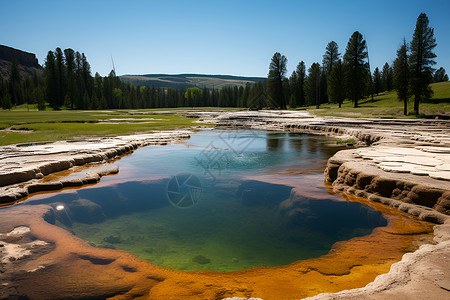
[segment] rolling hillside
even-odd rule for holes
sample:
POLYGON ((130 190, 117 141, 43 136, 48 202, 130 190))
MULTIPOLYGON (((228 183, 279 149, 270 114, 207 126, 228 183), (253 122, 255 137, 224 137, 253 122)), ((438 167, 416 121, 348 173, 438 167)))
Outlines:
POLYGON ((191 74, 168 75, 164 74, 149 74, 145 75, 126 75, 120 76, 121 81, 130 82, 138 86, 148 86, 161 87, 182 88, 197 87, 201 88, 205 87, 210 88, 217 88, 219 89, 225 86, 244 86, 248 83, 252 84, 267 79, 263 77, 246 77, 226 75, 213 75, 191 74))

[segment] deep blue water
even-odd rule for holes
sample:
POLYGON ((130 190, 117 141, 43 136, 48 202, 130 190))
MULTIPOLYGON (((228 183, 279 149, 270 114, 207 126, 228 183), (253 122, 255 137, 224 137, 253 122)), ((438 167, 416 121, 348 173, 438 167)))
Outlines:
POLYGON ((104 177, 99 185, 53 194, 42 200, 28 200, 20 205, 51 203, 55 208, 60 204, 60 210, 55 209, 54 218, 49 220, 97 246, 125 250, 160 266, 182 270, 204 270, 229 271, 262 266, 278 266, 326 254, 335 242, 369 234, 375 227, 386 225, 386 220, 381 214, 368 206, 348 201, 328 190, 323 183, 323 169, 327 159, 337 151, 336 142, 325 137, 302 134, 259 131, 209 130, 194 134, 183 144, 142 148, 116 162, 120 169, 119 175, 104 177))

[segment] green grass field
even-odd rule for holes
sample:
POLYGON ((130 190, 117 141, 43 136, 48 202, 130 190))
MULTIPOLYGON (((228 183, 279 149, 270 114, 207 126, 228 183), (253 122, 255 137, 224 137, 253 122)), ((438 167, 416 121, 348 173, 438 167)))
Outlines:
MULTIPOLYGON (((359 108, 353 108, 353 103, 349 101, 344 102, 340 109, 337 104, 322 104, 319 110, 312 106, 308 108, 311 113, 322 116, 352 117, 381 118, 416 118, 413 109, 413 99, 411 98, 408 104, 408 116, 403 116, 403 103, 399 101, 395 91, 384 92, 374 97, 374 102, 370 98, 360 101, 359 108)), ((450 81, 431 84, 434 94, 431 100, 427 102, 420 103, 419 110, 420 117, 434 117, 437 115, 444 115, 450 118, 450 81)))
POLYGON ((198 119, 186 118, 175 114, 141 115, 134 115, 125 110, 109 111, 33 111, 13 110, 11 111, 0 111, 0 128, 3 129, 0 133, 0 145, 4 145, 31 142, 65 140, 84 138, 88 137, 109 136, 125 135, 149 132, 160 130, 171 130, 190 127, 198 124, 192 123, 198 119))
MULTIPOLYGON (((58 111, 38 111, 36 107, 32 105, 27 106, 23 105, 8 111, 0 110, 0 145, 45 141, 66 140, 90 137, 125 135, 163 130, 171 130, 195 126, 196 119, 182 117, 179 112, 186 109, 193 110, 193 108, 178 108, 133 110, 115 110, 81 111, 64 110, 58 111), (150 114, 135 114, 140 112, 145 112, 150 114), (163 111, 168 113, 151 114, 163 111)), ((341 108, 337 108, 337 104, 323 104, 319 110, 312 107, 301 109, 308 109, 311 113, 322 116, 358 117, 379 118, 415 118, 413 111, 413 101, 409 102, 409 116, 403 116, 403 105, 397 98, 395 91, 382 93, 374 98, 374 102, 370 99, 365 99, 360 102, 360 107, 354 108, 352 102, 346 101, 341 108)), ((433 117, 437 115, 444 115, 450 118, 450 82, 442 82, 431 85, 435 95, 430 101, 420 104, 420 117, 433 117)), ((224 111, 243 110, 239 108, 227 108, 208 107, 204 108, 194 108, 195 110, 212 111, 224 111)))

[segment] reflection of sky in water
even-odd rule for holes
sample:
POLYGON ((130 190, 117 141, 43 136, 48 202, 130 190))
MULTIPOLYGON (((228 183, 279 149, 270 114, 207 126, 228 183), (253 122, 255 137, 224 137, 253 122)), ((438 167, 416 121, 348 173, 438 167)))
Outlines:
POLYGON ((149 147, 137 150, 133 155, 120 160, 117 164, 122 168, 132 167, 134 176, 140 177, 159 175, 172 176, 178 173, 188 172, 194 174, 204 180, 213 180, 235 178, 249 171, 252 175, 263 174, 268 174, 285 169, 300 168, 311 168, 323 166, 323 161, 327 159, 335 152, 336 148, 325 146, 328 140, 324 137, 290 133, 268 133, 264 131, 243 131, 236 134, 237 131, 203 131, 195 134, 183 145, 176 145, 149 147))
MULTIPOLYGON (((383 226, 386 222, 382 215, 371 208, 357 203, 345 201, 341 196, 328 193, 322 182, 323 173, 314 169, 323 166, 325 162, 337 149, 326 145, 329 141, 326 137, 301 134, 273 133, 262 131, 226 131, 215 130, 196 133, 183 144, 142 148, 117 162, 120 168, 119 175, 103 177, 101 184, 73 191, 65 191, 49 195, 47 199, 28 201, 21 205, 51 203, 56 208, 55 216, 58 224, 96 246, 119 249, 132 253, 157 265, 182 270, 206 270, 229 271, 261 266, 277 266, 326 254, 335 242, 370 233, 374 227, 383 226), (193 174, 201 181, 201 199, 192 207, 181 209, 169 204, 168 190, 177 194, 177 188, 170 179, 180 173, 193 174), (301 175, 291 175, 285 172, 290 169, 301 170, 311 170, 301 175), (290 194, 293 186, 296 190, 296 194, 290 194), (202 163, 211 168, 206 170, 202 163)), ((186 191, 186 187, 180 187, 181 197, 186 191)))

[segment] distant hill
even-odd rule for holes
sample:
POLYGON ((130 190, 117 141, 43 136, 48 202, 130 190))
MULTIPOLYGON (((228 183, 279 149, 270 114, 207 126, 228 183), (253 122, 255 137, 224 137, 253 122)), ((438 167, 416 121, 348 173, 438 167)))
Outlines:
POLYGON ((0 45, 0 77, 7 79, 9 75, 13 59, 17 60, 20 73, 23 77, 27 77, 32 76, 34 72, 42 74, 43 68, 39 64, 35 54, 22 51, 17 49, 2 45, 0 45))
POLYGON ((191 87, 195 87, 204 88, 202 87, 222 89, 225 86, 245 86, 247 83, 252 84, 261 81, 263 81, 267 78, 261 77, 248 77, 225 75, 213 75, 191 74, 180 74, 176 75, 158 74, 149 74, 145 75, 126 75, 120 76, 120 79, 125 82, 129 82, 139 86, 169 87, 179 89, 183 89, 191 87))

